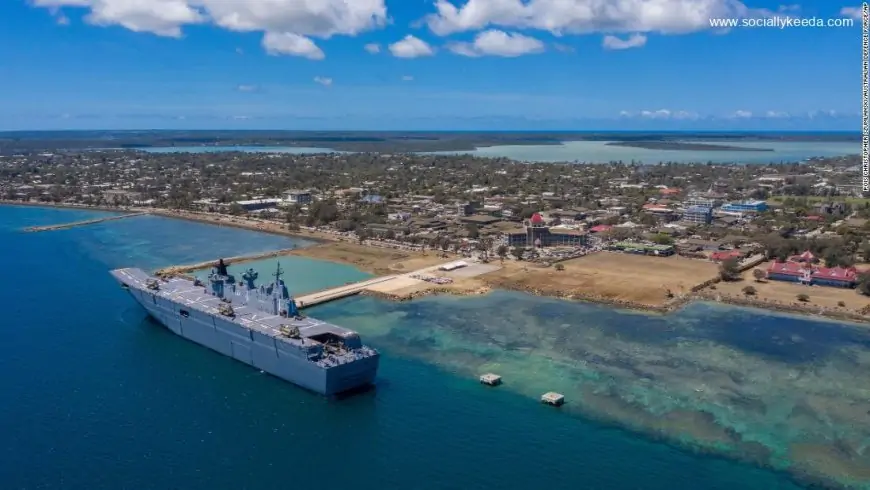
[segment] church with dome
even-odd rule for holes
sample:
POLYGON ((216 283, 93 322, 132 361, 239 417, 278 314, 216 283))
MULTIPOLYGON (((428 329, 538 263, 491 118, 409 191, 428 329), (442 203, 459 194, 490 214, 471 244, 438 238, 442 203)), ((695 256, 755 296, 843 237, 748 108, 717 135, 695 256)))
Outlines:
POLYGON ((543 216, 539 213, 534 213, 529 219, 524 221, 523 229, 513 231, 509 231, 504 234, 504 244, 510 247, 534 247, 538 248, 551 246, 570 247, 586 245, 586 233, 578 230, 563 228, 555 228, 548 226, 543 216))

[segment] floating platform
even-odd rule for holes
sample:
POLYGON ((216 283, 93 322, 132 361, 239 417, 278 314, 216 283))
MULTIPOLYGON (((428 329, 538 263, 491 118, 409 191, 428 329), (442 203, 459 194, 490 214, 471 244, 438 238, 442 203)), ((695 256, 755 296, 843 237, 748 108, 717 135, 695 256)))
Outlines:
POLYGON ((492 373, 488 373, 480 376, 480 383, 490 386, 497 386, 501 384, 502 380, 501 376, 492 373))
POLYGON ((565 399, 564 395, 557 393, 553 392, 549 392, 544 394, 541 398, 541 402, 553 406, 560 406, 565 403, 565 399))
POLYGON ((55 225, 39 226, 28 227, 23 230, 26 232, 41 232, 59 230, 111 221, 151 214, 147 212, 135 212, 116 216, 112 216, 93 219, 55 225))

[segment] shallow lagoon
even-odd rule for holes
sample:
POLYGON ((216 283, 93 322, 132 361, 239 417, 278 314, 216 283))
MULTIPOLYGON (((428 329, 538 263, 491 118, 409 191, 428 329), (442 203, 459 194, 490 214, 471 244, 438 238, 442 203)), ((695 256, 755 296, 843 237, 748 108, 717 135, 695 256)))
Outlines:
POLYGON ((790 162, 798 162, 814 157, 831 157, 860 154, 860 142, 779 142, 775 141, 753 142, 744 142, 698 141, 698 143, 729 145, 746 148, 771 149, 775 151, 709 151, 687 150, 660 150, 610 145, 602 141, 569 141, 559 145, 508 145, 479 148, 470 152, 435 152, 439 154, 469 154, 480 157, 502 157, 520 161, 602 163, 620 161, 627 163, 634 161, 652 164, 663 162, 690 163, 705 163, 709 161, 716 163, 749 163, 760 164, 790 162))
MULTIPOLYGON (((441 151, 427 153, 445 155, 468 154, 480 157, 507 158, 520 161, 605 163, 615 161, 629 162, 636 161, 651 164, 666 162, 689 163, 693 162, 738 163, 769 163, 798 162, 814 157, 834 157, 860 153, 860 142, 833 142, 829 141, 809 142, 797 141, 732 142, 711 141, 698 143, 739 146, 745 148, 770 149, 775 151, 709 151, 687 150, 659 150, 609 145, 603 141, 567 141, 560 145, 500 145, 478 148, 471 151, 441 151)), ((163 147, 143 148, 139 149, 151 153, 168 153, 177 152, 204 153, 238 151, 247 152, 305 154, 341 152, 327 148, 203 146, 199 147, 163 147)))
MULTIPOLYGON (((754 464, 800 472, 808 459, 819 463, 810 473, 858 474, 868 461, 857 458, 858 470, 842 465, 842 455, 867 443, 870 424, 867 418, 869 346, 865 332, 840 325, 700 303, 672 316, 658 317, 506 292, 471 298, 443 296, 395 304, 361 296, 313 308, 310 315, 360 330, 365 340, 385 353, 376 391, 334 404, 174 336, 154 324, 106 275, 107 268, 130 266, 151 268, 292 246, 294 239, 152 217, 138 218, 49 233, 23 234, 11 230, 47 221, 39 209, 0 208, 1 267, 7 271, 23 270, 1 329, 5 337, 0 352, 0 428, 14 444, 0 446, 0 467, 10 488, 215 488, 272 488, 285 485, 291 472, 295 484, 316 485, 328 474, 330 486, 441 488, 528 488, 546 479, 550 488, 665 489, 796 488, 781 474, 680 450, 612 428, 625 427, 705 452, 711 449, 754 464), (537 396, 551 389, 568 395, 562 411, 538 405, 537 396), (476 376, 486 370, 504 375, 506 384, 493 390, 478 385, 476 376), (40 293, 61 269, 67 279, 61 295, 40 293), (336 459, 343 461, 348 472, 334 472, 336 459)), ((302 263, 287 263, 289 283, 342 284, 363 274, 347 266, 303 268, 302 263)), ((274 261, 263 261, 263 273, 270 273, 274 261)))
POLYGON ((566 411, 639 430, 702 451, 711 451, 816 478, 824 475, 861 486, 870 484, 870 457, 860 455, 870 441, 870 336, 864 329, 705 303, 694 304, 675 314, 662 317, 507 292, 496 292, 484 298, 437 297, 392 305, 365 297, 313 308, 311 315, 359 329, 373 345, 443 367, 470 380, 485 372, 496 372, 505 378, 504 388, 535 399, 548 390, 567 395, 566 411))

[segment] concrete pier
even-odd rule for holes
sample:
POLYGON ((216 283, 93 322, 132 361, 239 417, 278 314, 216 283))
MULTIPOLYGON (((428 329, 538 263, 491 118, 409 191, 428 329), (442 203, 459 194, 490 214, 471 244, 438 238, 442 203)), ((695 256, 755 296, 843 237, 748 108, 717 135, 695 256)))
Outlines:
POLYGON ((116 216, 112 216, 74 222, 54 225, 38 226, 29 227, 24 229, 25 232, 42 232, 59 230, 111 221, 151 214, 147 212, 137 212, 116 216))
MULTIPOLYGON (((227 265, 235 265, 241 263, 282 256, 285 256, 296 250, 296 248, 278 250, 224 258, 223 259, 227 265)), ((166 267, 155 272, 156 274, 165 275, 183 275, 197 270, 208 269, 212 268, 218 263, 219 259, 216 259, 208 261, 192 264, 166 267)))
POLYGON ((295 297, 298 308, 302 308, 312 306, 358 294, 369 287, 393 280, 400 276, 391 275, 372 279, 329 289, 318 292, 295 297))
MULTIPOLYGON (((417 287, 434 287, 432 284, 416 277, 424 274, 436 271, 444 264, 439 264, 410 272, 378 277, 327 289, 295 296, 297 307, 301 309, 362 293, 366 291, 371 293, 382 294, 389 296, 390 292, 417 287)), ((218 259, 194 264, 169 267, 155 271, 155 275, 178 276, 190 278, 189 273, 214 267, 218 259)), ((294 248, 234 257, 224 258, 225 263, 230 266, 245 262, 288 255, 296 249, 294 248)))

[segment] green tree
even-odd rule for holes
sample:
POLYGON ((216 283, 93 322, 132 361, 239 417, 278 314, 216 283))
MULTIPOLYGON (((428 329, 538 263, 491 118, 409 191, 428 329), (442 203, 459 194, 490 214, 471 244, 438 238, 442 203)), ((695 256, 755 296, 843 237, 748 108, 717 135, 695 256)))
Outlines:
POLYGON ((671 245, 674 243, 674 239, 671 236, 664 234, 659 233, 652 236, 651 239, 652 242, 662 245, 671 245))
POLYGON ((766 274, 764 270, 757 268, 753 270, 753 275, 756 281, 759 282, 766 278, 766 274))
POLYGON ((720 278, 725 281, 734 281, 740 278, 738 262, 736 258, 730 258, 723 261, 720 265, 719 271, 720 278))

